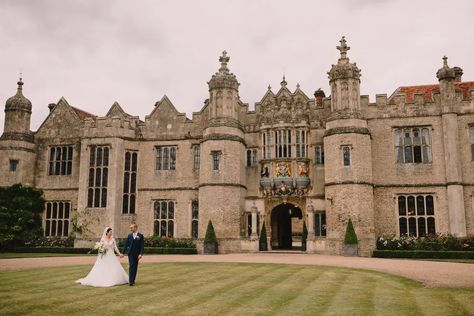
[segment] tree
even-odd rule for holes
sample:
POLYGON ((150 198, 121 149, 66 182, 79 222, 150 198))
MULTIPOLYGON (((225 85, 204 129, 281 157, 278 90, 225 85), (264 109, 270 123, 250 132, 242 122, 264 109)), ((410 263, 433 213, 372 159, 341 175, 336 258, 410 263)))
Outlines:
POLYGON ((302 250, 305 251, 306 251, 307 238, 308 234, 307 228, 305 222, 306 221, 303 221, 303 225, 302 238, 302 250))
POLYGON ((204 253, 209 254, 213 254, 217 253, 217 248, 218 242, 217 244, 217 239, 213 225, 211 220, 209 220, 208 225, 206 230, 206 234, 204 240, 204 253))
POLYGON ((43 236, 41 214, 44 209, 45 201, 43 197, 43 192, 44 191, 20 184, 16 184, 9 187, 0 188, 0 248, 22 245, 27 241, 38 237, 43 236))
POLYGON ((349 219, 346 230, 345 238, 344 240, 344 244, 349 245, 357 244, 358 242, 356 234, 352 223, 351 219, 349 219))
POLYGON ((267 237, 265 223, 264 221, 263 223, 259 239, 259 250, 262 251, 266 251, 268 250, 267 243, 267 237))

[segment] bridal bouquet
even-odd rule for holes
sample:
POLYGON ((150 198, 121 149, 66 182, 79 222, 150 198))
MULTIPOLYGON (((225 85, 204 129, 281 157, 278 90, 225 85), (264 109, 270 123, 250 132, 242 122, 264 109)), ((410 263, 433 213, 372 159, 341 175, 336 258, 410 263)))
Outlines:
POLYGON ((104 242, 96 242, 93 248, 89 253, 93 250, 97 250, 98 254, 102 255, 101 256, 101 257, 106 254, 107 250, 106 246, 105 246, 104 242))

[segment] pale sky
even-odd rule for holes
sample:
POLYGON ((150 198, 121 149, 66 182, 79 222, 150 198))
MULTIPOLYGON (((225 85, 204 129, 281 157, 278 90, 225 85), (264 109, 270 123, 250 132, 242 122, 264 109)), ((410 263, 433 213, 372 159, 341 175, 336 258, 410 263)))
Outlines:
MULTIPOLYGON (((442 56, 447 54, 449 66, 460 66, 464 71, 463 81, 474 81, 474 1, 357 0, 335 1, 243 1, 204 0, 196 1, 108 1, 0 0, 0 102, 3 108, 6 100, 15 94, 19 73, 23 71, 24 94, 33 104, 31 129, 35 131, 47 116, 49 103, 56 103, 63 95, 71 105, 100 116, 104 116, 115 100, 125 111, 142 119, 152 112, 155 103, 166 94, 180 112, 185 112, 190 119, 192 112, 199 111, 208 95, 207 82, 219 67, 218 58, 223 50, 227 50, 230 60, 229 67, 241 84, 239 92, 241 100, 252 107, 262 98, 270 84, 274 92, 278 91, 284 73, 290 90, 294 90, 297 82, 309 97, 320 87, 329 95, 327 72, 340 54, 335 48, 344 34, 351 49, 347 55, 362 70, 361 93, 370 95, 371 102, 375 100, 375 94, 384 93, 390 95, 398 86, 437 83, 435 72, 442 66, 442 56)), ((3 131, 4 110, 0 114, 0 131, 3 131)))

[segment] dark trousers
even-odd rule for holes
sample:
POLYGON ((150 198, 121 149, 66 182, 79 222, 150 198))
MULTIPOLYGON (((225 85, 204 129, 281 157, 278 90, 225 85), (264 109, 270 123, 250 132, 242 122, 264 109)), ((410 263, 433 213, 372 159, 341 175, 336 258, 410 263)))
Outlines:
POLYGON ((138 256, 133 255, 129 255, 128 257, 129 263, 129 282, 134 284, 136 276, 138 267, 138 261, 139 263, 138 256))

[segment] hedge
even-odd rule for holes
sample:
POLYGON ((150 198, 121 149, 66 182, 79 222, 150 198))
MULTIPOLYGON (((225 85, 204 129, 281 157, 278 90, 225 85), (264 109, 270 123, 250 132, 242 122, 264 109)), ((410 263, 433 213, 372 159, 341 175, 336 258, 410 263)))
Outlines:
MULTIPOLYGON (((6 249, 5 252, 24 253, 62 253, 83 254, 87 254, 92 250, 89 248, 83 248, 61 247, 14 247, 16 248, 6 249)), ((144 250, 145 254, 197 254, 196 248, 171 248, 149 247, 145 247, 144 250)), ((94 251, 91 252, 94 253, 94 251)))
POLYGON ((373 257, 382 258, 402 258, 425 259, 474 259, 474 252, 470 251, 437 251, 415 250, 374 250, 373 257))

